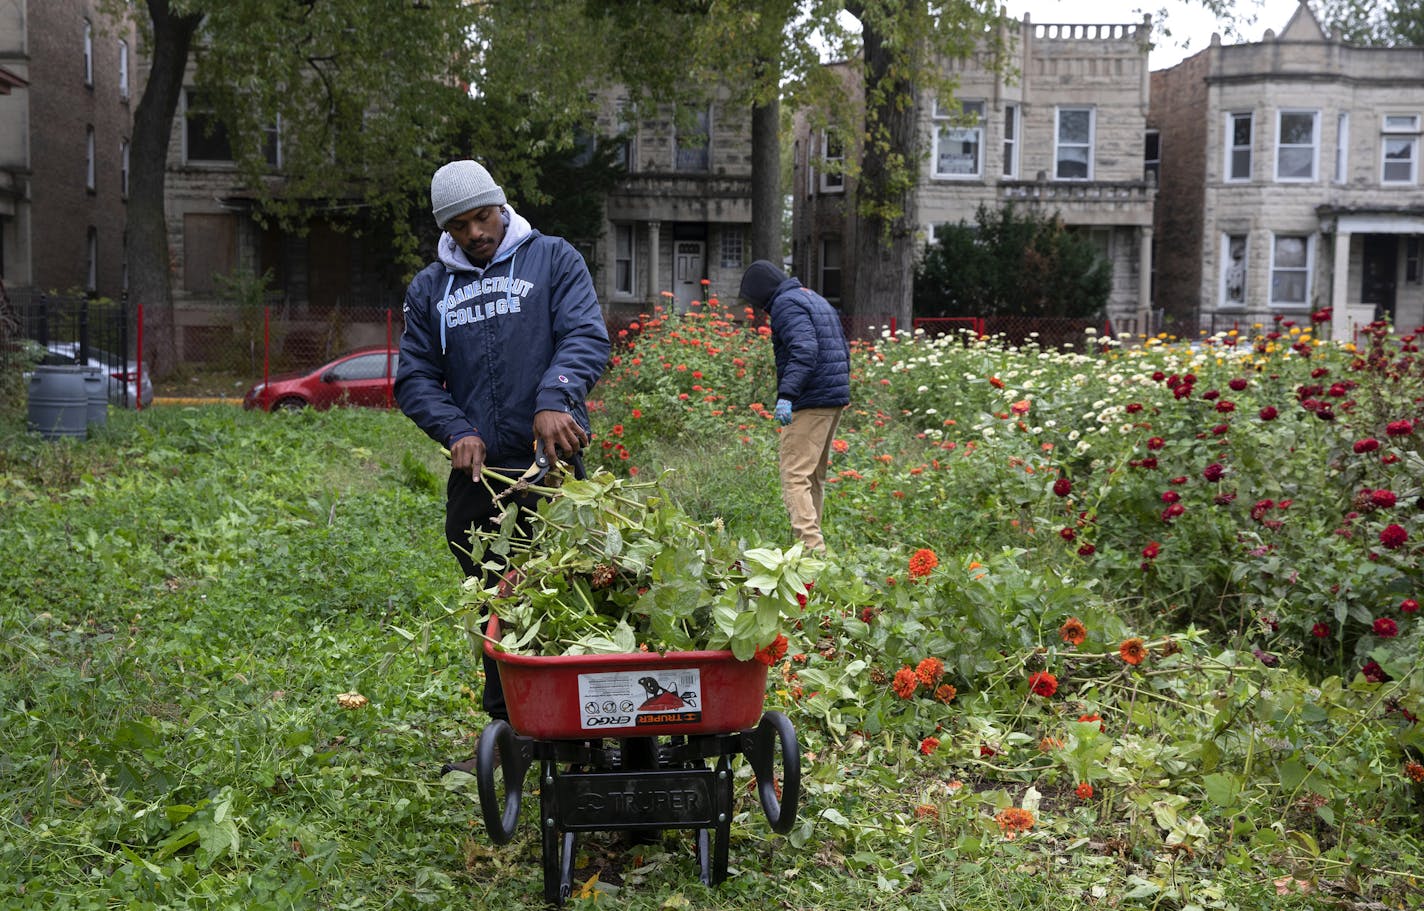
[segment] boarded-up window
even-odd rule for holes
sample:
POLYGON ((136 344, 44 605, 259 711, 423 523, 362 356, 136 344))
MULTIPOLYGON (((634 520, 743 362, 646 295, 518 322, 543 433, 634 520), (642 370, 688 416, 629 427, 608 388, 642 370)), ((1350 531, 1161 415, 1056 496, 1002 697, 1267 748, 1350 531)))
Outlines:
POLYGON ((221 214, 186 214, 183 221, 184 233, 184 289, 193 292, 212 292, 216 290, 214 276, 231 274, 237 268, 237 216, 221 214))

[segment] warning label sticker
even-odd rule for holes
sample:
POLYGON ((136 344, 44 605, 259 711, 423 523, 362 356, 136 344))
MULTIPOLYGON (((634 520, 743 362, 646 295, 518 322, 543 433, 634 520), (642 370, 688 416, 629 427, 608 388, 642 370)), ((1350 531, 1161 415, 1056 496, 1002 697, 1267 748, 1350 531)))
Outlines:
POLYGON ((610 672, 578 675, 581 728, 586 730, 640 726, 652 727, 700 722, 702 715, 702 696, 699 670, 695 667, 671 670, 610 672))

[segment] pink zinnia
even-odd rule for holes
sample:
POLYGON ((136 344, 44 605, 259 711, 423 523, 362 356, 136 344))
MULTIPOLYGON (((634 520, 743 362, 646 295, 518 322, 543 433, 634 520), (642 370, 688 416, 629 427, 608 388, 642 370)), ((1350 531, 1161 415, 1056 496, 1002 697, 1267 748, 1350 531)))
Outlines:
POLYGON ((1381 531, 1379 537, 1381 544, 1389 549, 1396 549, 1402 546, 1408 539, 1408 534, 1405 528, 1397 524, 1390 524, 1381 531))

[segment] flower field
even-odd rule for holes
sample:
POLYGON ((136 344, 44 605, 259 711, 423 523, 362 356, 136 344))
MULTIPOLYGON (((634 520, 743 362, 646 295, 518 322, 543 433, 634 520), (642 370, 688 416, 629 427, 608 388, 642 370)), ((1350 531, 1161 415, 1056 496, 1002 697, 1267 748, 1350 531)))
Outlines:
MULTIPOLYGON (((767 704, 792 718, 803 748, 802 806, 789 836, 771 835, 750 788, 739 789, 728 882, 698 886, 683 832, 646 846, 590 837, 578 859, 575 905, 650 908, 1390 908, 1422 905, 1424 642, 1424 368, 1415 337, 1375 327, 1357 348, 1315 341, 1311 327, 1283 322, 1210 339, 1123 342, 1089 335, 1068 351, 974 339, 883 338, 853 346, 853 400, 835 444, 826 502, 828 551, 778 637, 754 652, 772 670, 767 704)), ((267 416, 207 405, 115 415, 94 440, 48 444, 0 423, 0 662, 0 908, 526 907, 540 896, 539 835, 531 811, 511 846, 490 844, 467 776, 438 774, 440 763, 469 755, 480 728, 478 668, 455 614, 461 589, 440 536, 443 458, 401 415, 359 410, 267 416)), ((752 550, 787 547, 791 538, 777 487, 771 341, 747 317, 708 304, 681 318, 652 313, 628 329, 594 401, 591 465, 629 483, 657 482, 701 528, 752 550)))

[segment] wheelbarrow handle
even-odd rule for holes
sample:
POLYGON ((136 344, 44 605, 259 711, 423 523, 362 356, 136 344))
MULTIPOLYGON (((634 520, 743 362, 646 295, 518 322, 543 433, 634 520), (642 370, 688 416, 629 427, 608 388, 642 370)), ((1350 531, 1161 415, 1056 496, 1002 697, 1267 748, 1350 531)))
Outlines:
POLYGON ((744 736, 744 752, 754 772, 761 805, 773 830, 779 834, 788 834, 794 826, 798 807, 801 775, 800 752, 794 727, 787 716, 778 711, 766 711, 756 729, 744 736), (775 760, 778 741, 780 747, 781 769, 780 792, 778 796, 775 760))
POLYGON ((495 719, 482 731, 478 742, 475 760, 475 774, 482 817, 493 843, 503 845, 512 840, 520 813, 523 781, 532 762, 532 751, 526 742, 516 736, 511 726, 506 721, 495 719), (505 797, 505 805, 500 807, 495 782, 495 768, 502 768, 505 797))

